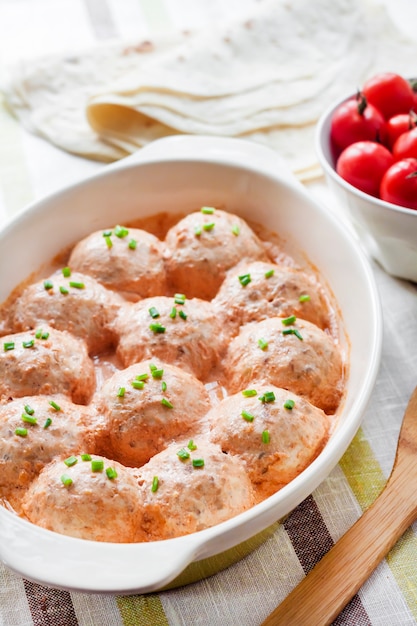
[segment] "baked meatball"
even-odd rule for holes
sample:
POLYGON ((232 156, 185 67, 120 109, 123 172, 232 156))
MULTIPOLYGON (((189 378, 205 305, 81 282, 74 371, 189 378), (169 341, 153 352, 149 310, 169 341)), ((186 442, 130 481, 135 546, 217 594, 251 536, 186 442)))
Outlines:
POLYGON ((202 380, 206 379, 209 373, 218 360, 225 346, 224 328, 220 318, 211 303, 196 298, 188 300, 182 294, 172 297, 162 296, 145 299, 136 303, 125 305, 116 319, 114 327, 119 337, 116 353, 125 367, 149 358, 158 358, 165 362, 178 366, 202 380))
POLYGON ((89 540, 123 543, 135 542, 140 505, 139 492, 136 480, 128 468, 112 460, 97 456, 74 455, 55 459, 43 468, 38 477, 31 483, 22 502, 22 510, 28 520, 44 528, 63 534, 89 540))
POLYGON ((45 326, 24 332, 7 335, 1 338, 0 349, 0 402, 6 402, 12 399, 30 395, 63 394, 78 404, 87 404, 90 400, 95 389, 95 374, 93 362, 88 356, 86 344, 66 331, 61 331, 45 326))
POLYGON ((140 229, 117 226, 112 229, 94 232, 77 243, 70 256, 69 265, 73 270, 92 276, 103 285, 110 289, 125 293, 126 297, 136 300, 142 298, 164 294, 166 289, 166 276, 163 255, 164 248, 163 244, 157 237, 150 233, 140 229))
POLYGON ((116 338, 110 326, 116 315, 123 300, 120 296, 108 290, 93 278, 64 268, 51 276, 27 287, 15 303, 14 318, 14 330, 17 332, 34 328, 42 324, 47 324, 59 330, 65 330, 85 340, 90 354, 97 354, 106 350, 114 343, 116 338), (71 273, 68 277, 63 274, 71 273))
POLYGON ((331 310, 322 288, 313 277, 300 270, 265 262, 257 261, 248 263, 243 263, 229 270, 214 301, 229 323, 237 327, 253 321, 260 321, 269 317, 296 315, 315 324, 323 329, 330 329, 332 325, 332 319, 331 310))
POLYGON ((191 213, 182 219, 168 231, 165 241, 167 246, 166 257, 166 264, 168 280, 174 290, 184 292, 189 297, 195 297, 210 300, 215 296, 225 276, 226 271, 244 259, 251 260, 267 260, 267 254, 261 241, 244 220, 236 215, 221 210, 208 207, 203 207, 200 211, 191 213))
POLYGON ((343 387, 343 363, 340 349, 331 336, 310 322, 292 316, 288 318, 275 317, 259 322, 254 322, 242 327, 239 334, 230 343, 223 365, 225 385, 231 394, 244 389, 249 385, 253 386, 263 381, 289 390, 304 397, 327 413, 333 413, 340 403, 343 387))
POLYGON ((177 438, 199 430, 202 419, 210 407, 208 392, 203 384, 192 375, 174 366, 155 360, 138 363, 118 372, 107 380, 93 401, 98 414, 103 416, 104 428, 98 435, 97 445, 104 450, 110 449, 114 458, 125 465, 139 467, 177 438))
POLYGON ((20 513, 20 501, 29 484, 39 473, 43 467, 58 455, 84 451, 86 444, 84 436, 84 427, 88 420, 88 408, 74 404, 62 396, 30 396, 13 400, 5 405, 0 405, 0 496, 6 499, 16 511, 20 513))
POLYGON ((254 503, 253 488, 240 459, 223 453, 220 446, 198 437, 196 440, 177 442, 156 455, 138 471, 142 505, 139 541, 166 539, 184 535, 204 529, 226 520, 250 508, 254 503))
POLYGON ((329 417, 320 409, 314 406, 304 399, 286 390, 270 385, 261 384, 254 389, 257 395, 246 396, 240 392, 226 398, 206 415, 210 426, 210 439, 219 445, 224 452, 237 456, 245 463, 246 469, 260 500, 270 496, 292 480, 306 468, 317 456, 325 445, 329 435, 329 417))

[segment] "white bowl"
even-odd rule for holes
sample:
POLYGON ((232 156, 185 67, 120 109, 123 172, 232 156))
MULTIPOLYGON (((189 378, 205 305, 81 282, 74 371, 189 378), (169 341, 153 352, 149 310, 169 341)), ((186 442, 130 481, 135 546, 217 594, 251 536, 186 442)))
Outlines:
POLYGON ((357 189, 338 175, 335 169, 335 161, 330 139, 331 120, 334 112, 341 104, 352 96, 342 99, 329 107, 319 119, 316 129, 315 141, 316 151, 328 185, 339 201, 341 206, 345 211, 366 251, 391 275, 417 282, 417 210, 404 208, 371 196, 357 189))
POLYGON ((335 218, 312 200, 273 151, 242 140, 201 137, 173 137, 159 141, 115 165, 107 166, 97 175, 31 205, 0 231, 0 302, 31 272, 65 248, 90 232, 117 223, 127 223, 138 217, 163 212, 191 211, 202 205, 220 206, 263 224, 303 250, 332 290, 339 305, 350 359, 346 396, 337 426, 323 452, 304 472, 280 491, 250 510, 212 528, 186 536, 164 541, 139 544, 116 544, 87 541, 58 534, 33 525, 0 506, 0 559, 27 578, 56 587, 103 593, 144 593, 194 580, 220 569, 258 545, 279 519, 286 515, 316 488, 338 462, 356 433, 375 382, 380 360, 382 327, 379 298, 370 267, 357 242, 335 218))

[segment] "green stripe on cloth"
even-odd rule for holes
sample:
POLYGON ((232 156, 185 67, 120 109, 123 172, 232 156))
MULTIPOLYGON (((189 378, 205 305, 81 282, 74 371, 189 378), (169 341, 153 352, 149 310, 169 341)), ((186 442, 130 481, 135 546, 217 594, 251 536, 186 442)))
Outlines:
POLYGON ((117 602, 122 618, 124 626, 170 626, 158 595, 138 595, 136 596, 121 596, 117 597, 117 602))
POLYGON ((140 0, 140 5, 151 32, 159 31, 171 26, 171 19, 165 5, 164 0, 140 0))
MULTIPOLYGON (((386 484, 386 479, 368 441, 366 439, 362 430, 360 429, 339 464, 344 473, 349 484, 362 510, 366 510, 375 500, 386 484)), ((417 620, 417 570, 415 566, 414 556, 417 549, 417 537, 410 527, 387 555, 386 561, 413 617, 417 620)))
POLYGON ((0 95, 0 184, 1 192, 6 208, 8 216, 14 214, 33 199, 33 194, 32 185, 23 149, 21 132, 19 124, 4 107, 3 100, 0 95))

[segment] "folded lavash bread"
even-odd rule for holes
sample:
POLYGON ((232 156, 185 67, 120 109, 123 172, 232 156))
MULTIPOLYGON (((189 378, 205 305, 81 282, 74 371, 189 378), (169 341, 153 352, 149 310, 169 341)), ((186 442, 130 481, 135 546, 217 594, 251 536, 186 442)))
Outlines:
POLYGON ((224 25, 215 32, 178 33, 170 38, 134 45, 102 46, 89 52, 58 59, 42 59, 17 69, 5 90, 6 104, 26 127, 68 151, 103 161, 116 160, 161 137, 179 133, 190 133, 242 137, 267 144, 279 152, 303 181, 318 172, 313 137, 316 121, 328 104, 338 97, 356 90, 367 77, 378 71, 396 71, 411 75, 417 44, 407 39, 391 21, 384 7, 373 0, 264 0, 250 14, 224 25))

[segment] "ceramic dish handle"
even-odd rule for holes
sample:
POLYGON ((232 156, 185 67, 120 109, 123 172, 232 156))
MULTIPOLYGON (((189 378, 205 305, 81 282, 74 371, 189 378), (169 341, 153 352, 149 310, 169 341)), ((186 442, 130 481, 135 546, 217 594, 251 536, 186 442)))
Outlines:
POLYGON ((243 166, 275 177, 284 176, 296 184, 300 184, 284 159, 275 151, 263 145, 243 139, 212 136, 190 135, 180 135, 163 138, 154 141, 145 147, 113 164, 109 167, 114 168, 142 163, 165 160, 174 161, 195 160, 197 154, 206 160, 227 165, 243 166))

